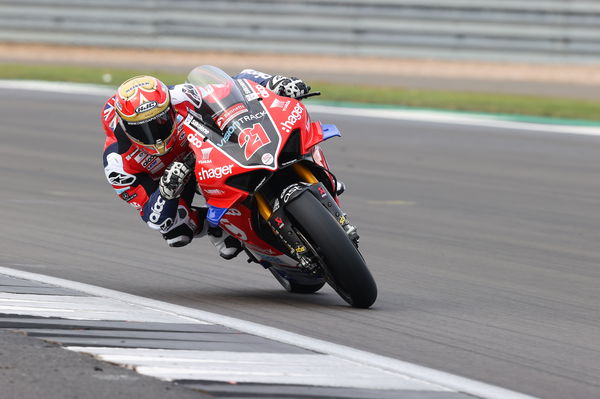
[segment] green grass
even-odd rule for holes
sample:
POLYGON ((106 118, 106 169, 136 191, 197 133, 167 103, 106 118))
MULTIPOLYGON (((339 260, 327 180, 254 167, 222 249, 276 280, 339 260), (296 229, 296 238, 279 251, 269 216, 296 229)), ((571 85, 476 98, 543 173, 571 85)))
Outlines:
MULTIPOLYGON (((445 91, 417 90, 397 88, 334 84, 321 82, 309 82, 314 89, 322 92, 321 100, 366 103, 448 110, 547 117, 596 121, 600 121, 600 102, 570 99, 488 93, 451 92, 445 91)), ((141 74, 152 74, 168 84, 184 82, 186 75, 155 70, 132 70, 112 68, 54 66, 50 65, 28 65, 0 64, 0 79, 26 79, 106 84, 116 87, 119 83, 133 76, 141 74), (110 75, 110 82, 106 79, 110 75)))

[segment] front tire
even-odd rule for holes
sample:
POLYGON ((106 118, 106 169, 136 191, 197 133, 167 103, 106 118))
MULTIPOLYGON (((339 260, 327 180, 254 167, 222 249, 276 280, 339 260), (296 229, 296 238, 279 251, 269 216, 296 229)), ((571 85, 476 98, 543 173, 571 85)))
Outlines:
POLYGON ((286 205, 286 210, 295 220, 295 226, 299 228, 323 261, 322 265, 328 282, 344 300, 354 307, 361 308, 368 308, 374 303, 377 297, 377 289, 376 284, 363 258, 338 222, 308 190, 286 205))
POLYGON ((272 273, 275 278, 283 287, 287 291, 291 293, 306 294, 311 294, 316 292, 324 286, 325 282, 321 279, 317 279, 313 282, 301 282, 289 277, 284 276, 279 272, 272 267, 267 269, 272 273))

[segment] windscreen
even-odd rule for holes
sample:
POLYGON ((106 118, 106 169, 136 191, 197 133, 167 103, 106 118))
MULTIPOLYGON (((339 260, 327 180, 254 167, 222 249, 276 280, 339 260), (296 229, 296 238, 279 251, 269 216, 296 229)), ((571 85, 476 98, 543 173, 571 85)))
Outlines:
POLYGON ((246 166, 265 167, 271 169, 276 168, 276 162, 277 150, 281 139, 276 128, 270 119, 267 111, 258 100, 259 96, 252 91, 248 83, 241 80, 235 80, 218 68, 206 65, 195 68, 188 76, 188 82, 196 86, 202 96, 202 102, 201 111, 203 115, 210 114, 212 120, 208 122, 204 116, 201 123, 210 127, 216 134, 208 135, 208 139, 220 150, 226 153, 240 164, 246 166))
POLYGON ((203 106, 210 110, 213 119, 221 131, 236 117, 247 111, 247 105, 244 97, 232 78, 223 71, 213 66, 207 65, 194 68, 188 76, 188 82, 194 85, 200 90, 203 100, 203 106))

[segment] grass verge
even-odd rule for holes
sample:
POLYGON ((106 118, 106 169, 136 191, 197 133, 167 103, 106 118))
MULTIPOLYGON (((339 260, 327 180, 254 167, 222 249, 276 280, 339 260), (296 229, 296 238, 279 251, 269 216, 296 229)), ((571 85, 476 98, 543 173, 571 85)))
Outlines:
MULTIPOLYGON (((450 92, 446 91, 416 90, 397 88, 334 84, 322 82, 310 82, 313 89, 322 92, 321 100, 351 102, 461 111, 468 111, 499 114, 507 114, 600 121, 600 102, 570 99, 488 93, 450 92)), ((24 79, 106 84, 114 87, 131 76, 142 74, 152 74, 168 84, 184 82, 186 75, 161 71, 67 66, 0 64, 0 79, 24 79)))

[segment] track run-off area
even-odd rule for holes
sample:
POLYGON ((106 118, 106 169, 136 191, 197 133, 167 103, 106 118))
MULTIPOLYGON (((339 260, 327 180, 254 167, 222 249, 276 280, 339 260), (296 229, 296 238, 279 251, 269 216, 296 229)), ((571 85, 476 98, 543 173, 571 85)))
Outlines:
POLYGON ((139 219, 138 213, 119 199, 104 178, 101 156, 104 137, 100 122, 101 108, 108 94, 101 90, 27 90, 5 84, 1 91, 0 200, 0 266, 61 278, 253 322, 442 371, 542 398, 600 398, 600 266, 600 160, 600 138, 595 128, 533 125, 456 117, 368 111, 313 107, 312 119, 338 125, 344 137, 323 144, 334 173, 348 185, 341 204, 361 233, 360 247, 379 286, 379 298, 371 310, 350 309, 329 287, 314 295, 288 295, 262 266, 247 263, 243 255, 229 262, 220 259, 209 241, 200 239, 183 248, 171 249, 139 219))

